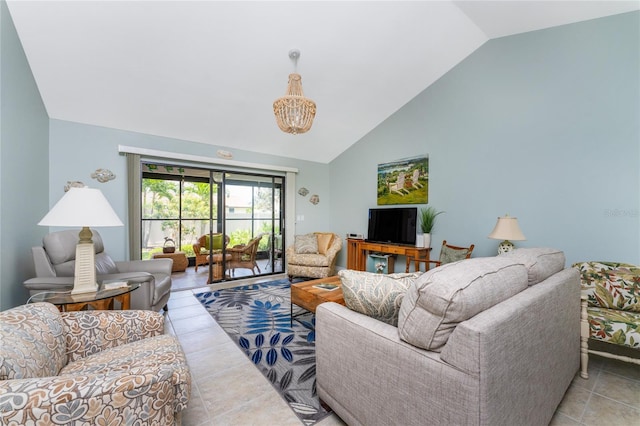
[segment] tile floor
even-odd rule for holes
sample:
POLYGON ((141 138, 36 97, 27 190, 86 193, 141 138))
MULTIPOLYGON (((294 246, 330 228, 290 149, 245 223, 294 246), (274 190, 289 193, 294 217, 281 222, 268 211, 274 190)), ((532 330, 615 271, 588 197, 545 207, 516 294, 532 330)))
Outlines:
MULTIPOLYGON (((226 425, 275 425, 282 426, 303 424, 262 375, 239 350, 192 294, 208 290, 196 274, 190 273, 189 269, 180 278, 174 279, 177 288, 190 288, 186 290, 172 292, 167 317, 167 332, 176 335, 184 348, 193 377, 192 397, 189 406, 183 414, 183 426, 226 425)), ((584 380, 577 375, 551 421, 551 425, 640 426, 640 367, 628 363, 592 356, 589 365, 589 380, 584 380)), ((340 418, 333 414, 316 425, 320 426, 344 425, 340 418)), ((244 284, 236 281, 214 285, 219 288, 244 284)), ((260 277, 261 280, 273 280, 282 276, 260 277)))

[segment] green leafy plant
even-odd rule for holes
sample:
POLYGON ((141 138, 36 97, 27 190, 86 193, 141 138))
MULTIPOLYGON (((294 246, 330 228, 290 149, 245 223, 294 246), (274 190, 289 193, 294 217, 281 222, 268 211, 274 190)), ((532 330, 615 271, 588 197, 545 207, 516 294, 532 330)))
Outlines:
POLYGON ((436 221, 437 216, 445 212, 443 211, 438 211, 432 206, 428 206, 430 207, 420 209, 420 217, 421 221, 420 225, 423 233, 431 233, 436 221))

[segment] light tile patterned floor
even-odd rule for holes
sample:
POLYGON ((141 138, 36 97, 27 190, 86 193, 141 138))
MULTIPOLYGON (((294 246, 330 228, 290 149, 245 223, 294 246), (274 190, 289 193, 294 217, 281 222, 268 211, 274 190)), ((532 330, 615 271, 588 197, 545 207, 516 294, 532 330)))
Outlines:
MULTIPOLYGON (((302 424, 286 403, 211 317, 193 294, 207 290, 206 286, 194 289, 199 279, 188 272, 176 280, 177 288, 181 286, 192 289, 172 292, 167 319, 167 332, 177 335, 185 351, 194 381, 191 400, 188 408, 183 415, 183 426, 217 425, 224 426, 272 425, 285 426, 302 424)), ((589 367, 590 379, 584 380, 577 375, 556 412, 550 425, 640 426, 640 367, 628 363, 591 356, 589 367)), ((319 422, 318 426, 345 425, 335 414, 319 422)), ((217 284, 226 287, 240 284, 240 282, 217 284)), ((267 281, 282 277, 261 277, 267 281)))

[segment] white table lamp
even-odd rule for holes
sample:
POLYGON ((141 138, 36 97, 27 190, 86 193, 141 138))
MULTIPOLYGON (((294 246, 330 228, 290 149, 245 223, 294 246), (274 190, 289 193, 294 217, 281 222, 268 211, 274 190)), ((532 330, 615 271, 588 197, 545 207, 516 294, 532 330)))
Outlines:
POLYGON ((497 222, 493 230, 489 235, 488 238, 500 240, 505 240, 500 243, 498 250, 498 254, 500 254, 508 252, 514 248, 514 244, 509 240, 518 241, 526 240, 526 239, 519 227, 516 217, 511 217, 507 215, 503 217, 498 217, 497 222))
POLYGON ((100 190, 86 187, 78 188, 73 186, 53 207, 49 212, 38 224, 42 226, 77 227, 83 227, 79 234, 79 240, 76 249, 74 287, 71 294, 87 293, 97 291, 98 286, 96 280, 95 257, 95 250, 90 227, 124 226, 123 224, 109 203, 100 190))

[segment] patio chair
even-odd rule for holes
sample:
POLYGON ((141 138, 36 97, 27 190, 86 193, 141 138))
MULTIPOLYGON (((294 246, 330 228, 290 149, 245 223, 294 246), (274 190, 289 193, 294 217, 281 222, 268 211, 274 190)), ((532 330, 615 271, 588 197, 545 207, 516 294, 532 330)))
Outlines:
POLYGON ((235 269, 242 268, 250 269, 255 276, 254 268, 258 270, 258 274, 261 271, 256 261, 257 252, 259 243, 263 236, 268 234, 261 234, 251 240, 246 244, 241 244, 227 249, 227 253, 231 254, 231 260, 228 262, 227 267, 231 272, 231 276, 235 276, 235 269))
MULTIPOLYGON (((205 234, 201 236, 193 246, 195 257, 195 270, 197 273, 199 265, 209 265, 209 260, 208 256, 212 252, 215 254, 221 252, 223 248, 222 237, 222 233, 215 233, 213 234, 205 234), (210 247, 211 243, 213 247, 210 247)), ((224 247, 226 247, 230 241, 229 237, 225 235, 224 242, 224 247)))

